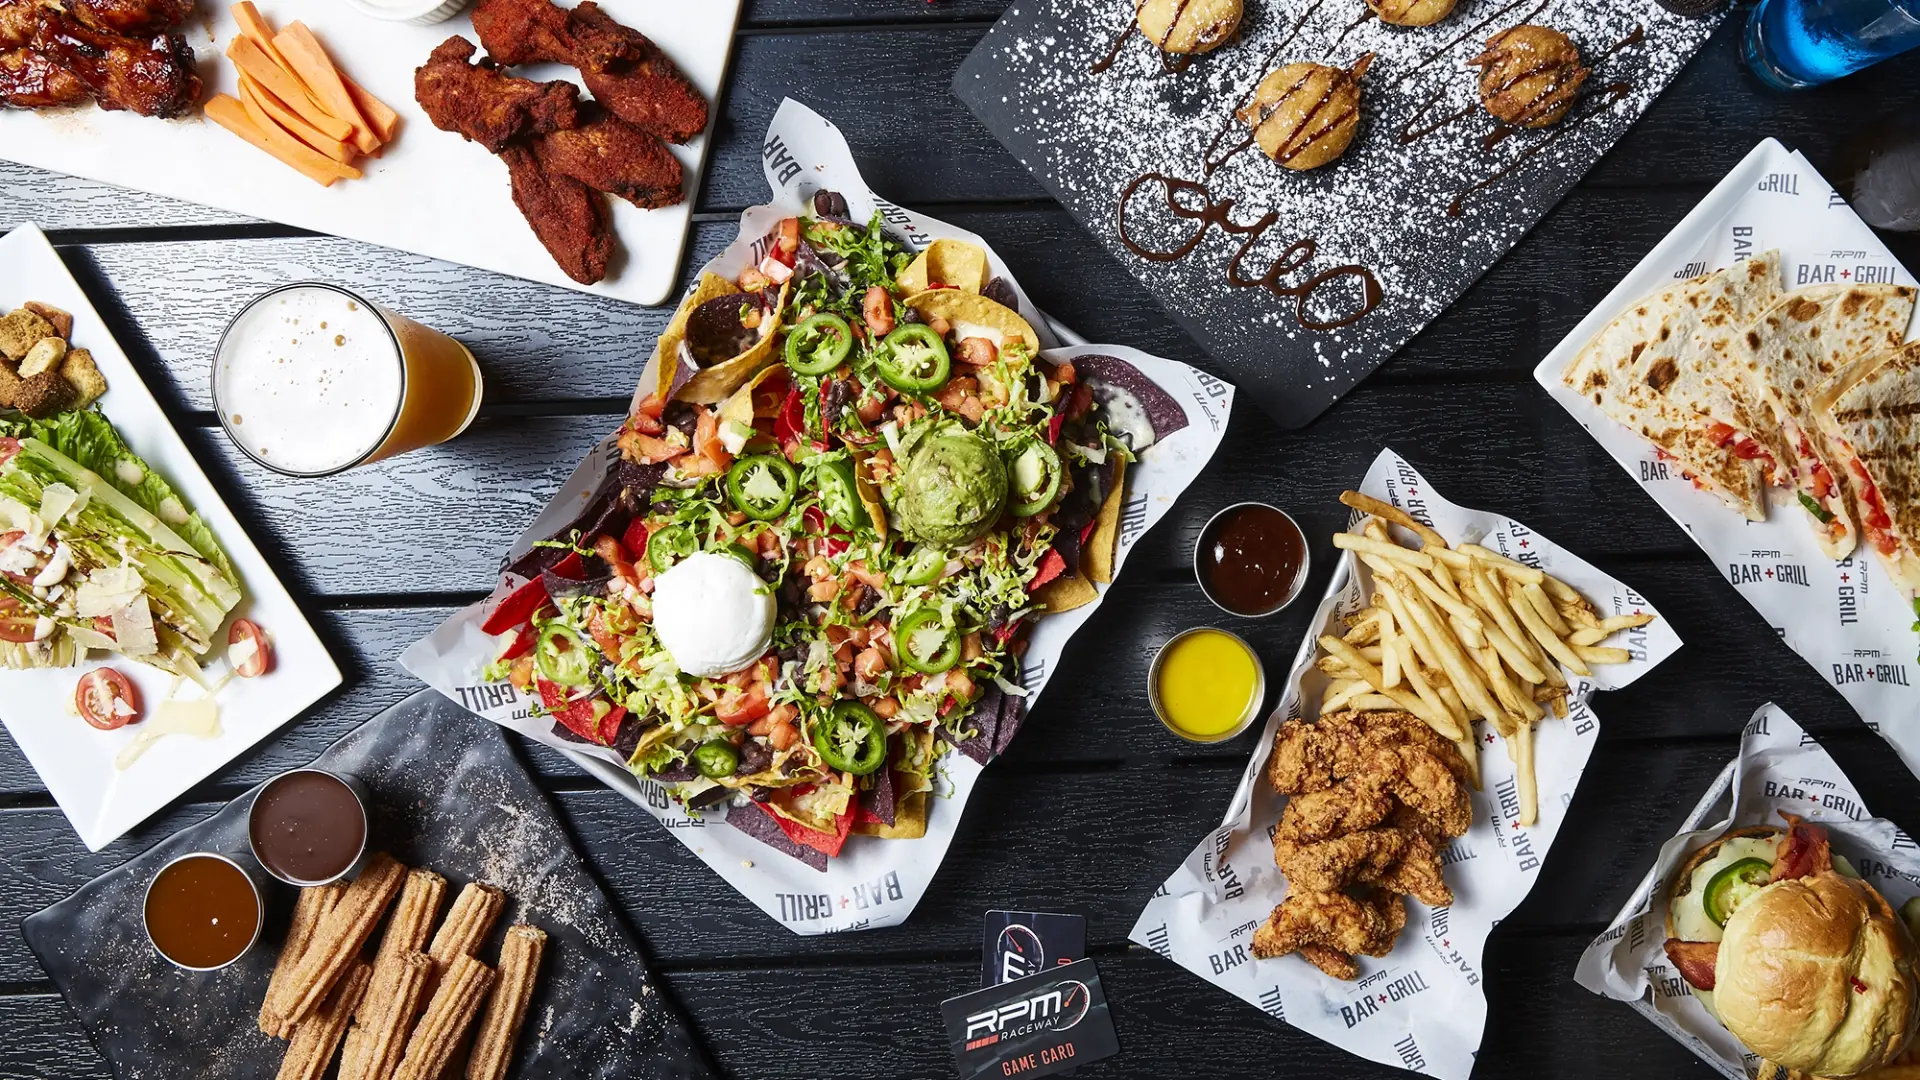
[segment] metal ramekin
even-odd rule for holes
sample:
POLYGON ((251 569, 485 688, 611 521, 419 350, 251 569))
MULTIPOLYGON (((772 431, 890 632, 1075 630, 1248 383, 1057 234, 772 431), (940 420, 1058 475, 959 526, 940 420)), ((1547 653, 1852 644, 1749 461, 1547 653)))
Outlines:
POLYGON ((249 849, 255 860, 267 874, 284 883, 305 888, 325 885, 356 876, 366 863, 371 825, 367 809, 369 794, 364 786, 357 778, 327 770, 312 768, 300 768, 285 771, 272 777, 262 785, 249 806, 247 817, 247 832, 249 849), (254 814, 260 799, 274 784, 286 778, 301 773, 318 773, 342 782, 354 797, 361 816, 362 826, 362 842, 354 860, 339 873, 325 879, 310 881, 297 880, 281 875, 262 857, 254 840, 254 814))
POLYGON ((142 908, 143 929, 156 953, 181 970, 200 972, 217 971, 229 966, 248 954, 258 942, 264 928, 265 916, 264 890, 259 876, 230 856, 215 852, 188 852, 168 861, 151 878, 143 895, 142 908), (194 858, 210 858, 225 862, 240 872, 251 888, 256 902, 256 924, 253 936, 244 947, 225 963, 209 967, 195 967, 181 963, 170 956, 154 942, 151 930, 147 923, 147 911, 154 885, 166 871, 176 864, 194 858))
POLYGON ((1166 729, 1186 741, 1198 744, 1213 744, 1229 741, 1244 733, 1261 714, 1265 704, 1267 689, 1265 669, 1257 651, 1240 636, 1216 627, 1201 626, 1185 630, 1169 639, 1157 650, 1148 674, 1148 697, 1154 713, 1166 729), (1158 681, 1165 655, 1174 644, 1190 636, 1205 632, 1219 633, 1233 640, 1245 649, 1255 668, 1255 686, 1244 714, 1234 726, 1220 735, 1209 737, 1196 736, 1177 727, 1168 718, 1161 702, 1158 681))
POLYGON ((1312 566, 1311 546, 1304 530, 1287 512, 1269 504, 1253 501, 1243 501, 1223 508, 1211 517, 1196 538, 1193 554, 1193 567, 1197 583, 1207 599, 1223 612, 1241 618, 1266 618, 1284 611, 1303 593, 1310 577, 1312 566), (1300 569, 1287 597, 1283 602, 1267 611, 1256 613, 1242 612, 1227 606, 1216 597, 1209 585, 1202 563, 1205 542, 1222 518, 1229 513, 1247 507, 1261 507, 1278 513, 1299 533, 1303 555, 1300 569))
POLYGON ((348 4, 356 11, 370 18, 382 21, 427 25, 443 22, 457 15, 467 7, 471 0, 418 0, 414 3, 387 7, 359 0, 347 0, 348 4))

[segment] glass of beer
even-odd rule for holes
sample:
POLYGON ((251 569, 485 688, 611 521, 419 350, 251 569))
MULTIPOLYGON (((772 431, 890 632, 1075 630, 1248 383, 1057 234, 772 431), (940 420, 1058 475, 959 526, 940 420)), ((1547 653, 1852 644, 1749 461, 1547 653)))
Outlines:
POLYGON ((449 440, 466 430, 478 412, 483 386, 480 370, 470 351, 458 341, 338 286, 303 281, 279 287, 253 300, 230 321, 218 345, 212 371, 212 397, 220 422, 233 443, 255 461, 280 473, 301 477, 323 477, 449 440))

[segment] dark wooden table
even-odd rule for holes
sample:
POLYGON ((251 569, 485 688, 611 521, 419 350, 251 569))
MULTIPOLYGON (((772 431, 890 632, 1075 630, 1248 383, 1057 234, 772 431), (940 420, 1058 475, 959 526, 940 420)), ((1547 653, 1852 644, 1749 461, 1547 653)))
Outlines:
MULTIPOLYGON (((1564 830, 1533 893, 1489 943, 1483 1078, 1714 1075, 1623 1005, 1593 997, 1570 981, 1577 954, 1615 912, 1682 815, 1735 749, 1737 728, 1760 702, 1777 700, 1836 754, 1878 812, 1920 832, 1920 784, 1530 377, 1530 368, 1761 136, 1776 135, 1839 180, 1850 146, 1920 108, 1920 54, 1798 97, 1764 91, 1738 64, 1737 27, 1728 24, 1644 119, 1540 227, 1428 331, 1318 423, 1292 434, 1243 409, 1213 465, 1142 547, 1008 756, 991 766, 935 884, 905 927, 887 931, 801 939, 759 914, 642 813, 544 749, 525 754, 720 1064, 737 1077, 941 1077, 950 1073, 937 1002, 977 985, 982 911, 992 907, 1083 911, 1120 1028, 1124 1052, 1081 1076, 1396 1077, 1281 1024, 1125 940, 1148 894, 1222 813, 1254 736, 1213 748, 1187 746, 1164 733, 1145 703, 1144 676, 1153 648, 1178 629, 1213 622, 1246 634, 1276 670, 1292 659, 1309 606, 1267 622, 1224 620, 1200 595, 1187 568, 1197 529, 1223 503, 1257 497, 1293 509, 1315 538, 1323 588, 1339 493, 1391 444, 1457 502, 1511 513, 1640 589, 1672 620, 1688 647, 1633 688, 1597 699, 1604 730, 1564 830)), ((343 690, 149 824, 101 853, 87 854, 12 741, 0 738, 0 1078, 102 1077, 109 1074, 15 931, 19 920, 276 771, 305 762, 360 721, 418 688, 394 657, 448 613, 485 593, 500 552, 594 441, 616 424, 667 310, 642 309, 10 165, 0 165, 0 227, 33 220, 48 231, 227 498, 311 614, 348 674, 343 690), (219 435, 207 402, 207 369, 217 330, 244 300, 273 284, 309 277, 341 281, 466 340, 488 373, 487 403, 475 428, 457 443, 327 481, 291 481, 252 466, 219 435)), ((757 0, 749 3, 688 260, 696 267, 734 236, 738 211, 764 198, 758 140, 783 95, 805 100, 839 123, 877 191, 975 229, 997 246, 1039 304, 1081 331, 1208 367, 1207 359, 947 92, 948 79, 1004 0, 757 0)), ((1920 266, 1920 242, 1889 238, 1908 266, 1920 266)))

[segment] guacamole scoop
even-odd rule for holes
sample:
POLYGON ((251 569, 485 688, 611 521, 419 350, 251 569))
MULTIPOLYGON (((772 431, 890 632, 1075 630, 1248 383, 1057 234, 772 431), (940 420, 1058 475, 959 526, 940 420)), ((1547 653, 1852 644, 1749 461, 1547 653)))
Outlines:
POLYGON ((987 532, 1002 515, 1008 492, 1008 476, 1000 454, 992 444, 957 424, 928 433, 910 452, 892 497, 896 523, 907 540, 949 547, 966 544, 987 532))

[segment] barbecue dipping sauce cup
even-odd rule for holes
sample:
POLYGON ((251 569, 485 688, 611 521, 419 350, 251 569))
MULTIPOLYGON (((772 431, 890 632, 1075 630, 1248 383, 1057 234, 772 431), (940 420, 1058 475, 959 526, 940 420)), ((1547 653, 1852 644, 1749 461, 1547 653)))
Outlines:
POLYGON ((1233 504, 1215 513, 1197 537, 1192 561, 1197 581, 1209 601, 1228 614, 1251 619, 1265 618, 1286 610, 1303 592, 1311 570, 1311 553, 1304 531, 1289 514, 1268 504, 1250 501, 1233 504), (1245 583, 1249 575, 1273 580, 1279 591, 1278 599, 1253 607, 1235 603, 1236 595, 1249 591, 1245 583), (1252 544, 1259 544, 1260 551, 1247 551, 1252 544))
POLYGON ((288 884, 303 887, 326 885, 357 873, 365 863, 368 841, 367 792, 357 779, 317 769, 308 768, 286 771, 269 780, 257 793, 248 811, 248 835, 253 855, 269 875, 288 884))
POLYGON ((150 881, 142 902, 143 927, 151 944, 162 957, 183 970, 199 972, 218 971, 245 956, 257 942, 264 924, 265 906, 261 879, 235 859, 219 853, 193 852, 176 857, 164 865, 150 881), (221 938, 215 952, 208 938, 221 938), (244 929, 244 920, 251 916, 251 930, 244 929), (225 895, 215 895, 214 885, 220 886, 225 895))

